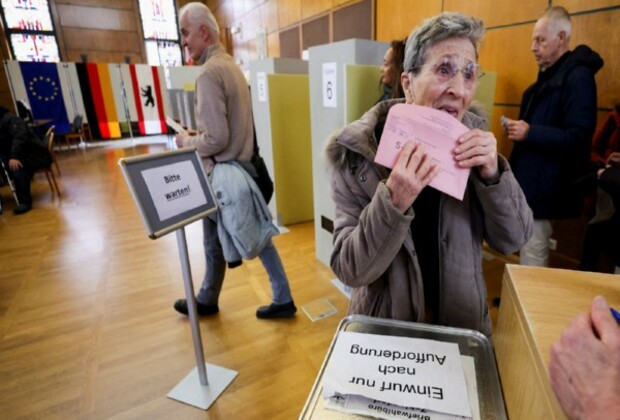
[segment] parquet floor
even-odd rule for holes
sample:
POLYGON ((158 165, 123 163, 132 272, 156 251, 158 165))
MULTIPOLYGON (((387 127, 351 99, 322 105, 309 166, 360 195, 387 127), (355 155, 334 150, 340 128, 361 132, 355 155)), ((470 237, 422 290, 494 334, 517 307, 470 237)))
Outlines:
MULTIPOLYGON (((0 216, 0 419, 293 419, 299 416, 339 323, 346 313, 347 300, 331 283, 333 273, 315 258, 313 222, 290 226, 290 232, 274 238, 287 272, 298 308, 319 298, 327 298, 338 310, 338 314, 312 323, 301 310, 293 320, 259 321, 254 314, 257 306, 270 302, 269 280, 257 259, 227 272, 218 316, 200 320, 206 362, 239 371, 239 375, 207 412, 167 398, 166 394, 195 367, 189 320, 173 311, 172 303, 184 294, 175 234, 152 241, 147 236, 116 162, 122 157, 165 150, 164 143, 123 148, 95 148, 58 152, 62 198, 53 197, 42 174, 33 181, 34 210, 20 217, 12 214, 13 201, 7 186, 0 188, 5 213, 0 216)), ((200 222, 185 227, 195 288, 199 287, 204 270, 200 222)), ((485 261, 491 298, 499 295, 503 260, 496 258, 485 261)))

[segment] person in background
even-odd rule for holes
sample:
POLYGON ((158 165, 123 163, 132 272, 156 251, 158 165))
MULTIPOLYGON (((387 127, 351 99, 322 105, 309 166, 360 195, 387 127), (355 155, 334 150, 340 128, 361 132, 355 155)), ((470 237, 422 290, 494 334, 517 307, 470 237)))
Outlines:
POLYGON ((403 65, 405 45, 405 40, 393 40, 390 44, 390 46, 384 55, 383 64, 380 69, 382 74, 381 79, 381 83, 383 90, 383 94, 377 102, 389 99, 400 98, 404 98, 404 92, 400 80, 400 76, 403 71, 403 65))
POLYGON ((510 162, 516 178, 520 184, 534 215, 534 234, 520 252, 520 263, 526 265, 549 266, 549 240, 553 232, 551 220, 581 217, 584 200, 583 191, 576 187, 576 181, 587 172, 592 138, 596 123, 597 96, 594 75, 604 65, 601 57, 587 46, 580 45, 570 52, 571 21, 568 12, 562 7, 551 7, 539 18, 534 27, 531 48, 539 68, 538 79, 524 92, 518 120, 506 119, 503 125, 509 139, 514 142, 510 162))
POLYGON ((578 315, 562 333, 561 337, 552 347, 550 352, 549 373, 551 386, 562 408, 570 419, 604 419, 615 420, 620 419, 620 328, 611 313, 607 301, 601 296, 597 296, 593 300, 590 312, 578 315))
MULTIPOLYGON (((197 131, 196 135, 179 134, 176 138, 178 147, 196 147, 215 190, 215 172, 226 174, 226 186, 216 196, 224 196, 226 207, 218 212, 218 222, 209 217, 203 219, 204 245, 206 260, 206 271, 202 285, 196 299, 198 315, 212 315, 219 312, 218 301, 224 279, 227 263, 225 257, 230 251, 228 234, 218 235, 225 227, 219 217, 224 212, 228 212, 240 204, 242 212, 234 214, 231 226, 245 229, 231 242, 247 241, 259 244, 258 257, 268 273, 273 295, 271 304, 257 308, 256 316, 263 319, 292 317, 296 311, 289 285, 281 260, 270 237, 278 232, 269 219, 268 223, 271 230, 264 231, 260 225, 255 227, 254 222, 261 224, 269 213, 257 187, 249 176, 257 174, 251 163, 254 148, 252 115, 250 95, 245 78, 231 56, 227 54, 219 40, 219 27, 211 11, 203 3, 191 2, 182 7, 179 12, 179 23, 182 47, 187 50, 195 64, 203 67, 196 81, 195 108, 197 131)), ((188 306, 185 298, 175 301, 174 307, 178 312, 188 315, 188 306)), ((239 265, 240 261, 228 261, 231 267, 239 265)))
POLYGON ((594 136, 592 142, 591 165, 591 173, 586 178, 586 188, 592 191, 592 198, 596 199, 592 218, 587 224, 585 233, 579 270, 588 271, 613 272, 620 269, 620 216, 620 104, 617 104, 594 136))
POLYGON ((486 131, 486 121, 470 111, 480 70, 477 62, 479 44, 484 32, 482 21, 459 13, 446 12, 425 21, 411 33, 406 43, 404 70, 400 78, 406 99, 379 102, 359 119, 346 127, 329 140, 325 154, 332 171, 331 186, 335 207, 334 246, 330 260, 331 267, 341 281, 353 288, 348 313, 473 329, 491 335, 491 324, 487 304, 486 287, 482 272, 482 243, 484 239, 494 249, 505 254, 517 251, 531 235, 532 214, 505 158, 497 154, 497 142, 492 132, 486 131), (391 107, 402 102, 439 109, 461 122, 470 129, 457 139, 452 153, 459 167, 471 169, 463 201, 456 199, 428 186, 439 170, 420 143, 408 142, 401 151, 391 172, 374 162, 381 135, 375 129, 385 119, 391 107))
POLYGON ((32 200, 30 186, 33 175, 36 170, 51 165, 52 159, 47 148, 30 128, 24 120, 10 112, 7 108, 0 106, 0 158, 14 183, 16 196, 19 203, 12 212, 17 215, 24 214, 32 209, 32 200))

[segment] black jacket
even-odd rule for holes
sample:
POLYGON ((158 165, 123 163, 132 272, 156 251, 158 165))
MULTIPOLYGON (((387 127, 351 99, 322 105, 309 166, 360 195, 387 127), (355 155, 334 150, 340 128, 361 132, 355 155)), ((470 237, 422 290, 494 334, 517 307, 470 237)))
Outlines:
POLYGON ((6 108, 0 107, 0 155, 8 159, 18 159, 23 165, 33 169, 37 169, 51 164, 51 155, 41 139, 29 128, 26 122, 19 117, 9 112, 6 108))
POLYGON ((533 211, 535 219, 559 219, 580 217, 583 203, 583 194, 575 184, 575 180, 581 177, 588 169, 588 163, 590 158, 591 140, 596 124, 597 95, 594 75, 603 65, 603 61, 598 54, 585 45, 581 45, 564 55, 552 66, 544 72, 540 72, 537 81, 524 92, 519 117, 530 125, 528 136, 524 141, 515 141, 510 163, 517 179, 524 191, 528 203, 533 211))

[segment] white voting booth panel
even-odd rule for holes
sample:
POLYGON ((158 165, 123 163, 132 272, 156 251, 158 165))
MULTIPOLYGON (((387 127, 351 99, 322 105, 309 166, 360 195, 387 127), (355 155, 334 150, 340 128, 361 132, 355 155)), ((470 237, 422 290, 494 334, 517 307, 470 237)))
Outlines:
MULTIPOLYGON (((273 137, 279 133, 273 127, 285 119, 289 119, 292 115, 283 115, 272 107, 273 95, 280 92, 273 92, 273 87, 269 82, 269 76, 287 74, 308 75, 308 62, 303 60, 288 58, 268 58, 250 62, 250 83, 252 102, 252 109, 258 145, 262 157, 274 183, 274 193, 269 206, 273 219, 280 228, 287 222, 283 218, 278 206, 279 200, 283 202, 289 197, 280 197, 277 183, 284 168, 277 165, 276 155, 284 142, 292 142, 299 143, 299 136, 286 138, 273 137)), ((289 110, 295 107, 295 102, 301 99, 290 94, 287 98, 289 102, 289 110)), ((307 173, 307 177, 311 177, 311 173, 307 173)))
MULTIPOLYGON (((427 346, 436 346, 433 342, 457 344, 460 356, 463 360, 463 374, 468 384, 467 390, 470 408, 474 419, 482 419, 505 420, 507 417, 492 346, 490 339, 477 331, 415 323, 354 315, 344 318, 340 324, 309 396, 299 418, 303 420, 316 419, 349 419, 368 418, 376 410, 381 414, 399 410, 388 404, 380 404, 379 400, 366 402, 363 407, 368 414, 363 417, 357 414, 339 412, 327 408, 329 402, 323 397, 326 372, 329 368, 331 360, 350 359, 356 354, 364 354, 371 360, 367 367, 356 372, 356 376, 372 378, 371 364, 381 363, 385 369, 378 374, 376 389, 385 382, 391 390, 401 392, 401 397, 408 401, 408 390, 393 386, 390 380, 394 378, 395 366, 407 364, 403 360, 421 362, 420 367, 432 361, 428 353, 422 352, 419 340, 429 340, 427 346), (369 334, 367 343, 376 342, 375 347, 368 346, 355 348, 338 346, 340 337, 348 333, 369 334), (394 337, 412 343, 405 348, 414 355, 413 360, 408 352, 406 358, 400 352, 401 359, 396 358, 396 352, 387 352, 395 348, 389 346, 394 337), (385 335, 385 341, 379 337, 385 335)), ((420 419, 449 418, 459 418, 427 413, 415 414, 408 416, 395 416, 392 418, 416 418, 420 419)), ((436 389, 425 395, 430 398, 435 396, 436 389)), ((442 380, 431 373, 429 377, 437 381, 442 380)), ((336 363, 346 371, 346 363, 336 363)), ((348 382, 348 376, 339 378, 348 382)), ((434 366, 429 369, 441 370, 434 366)))
POLYGON ((120 159, 119 164, 149 237, 154 240, 175 230, 187 302, 197 367, 186 376, 167 396, 205 410, 213 403, 237 375, 236 371, 205 363, 200 330, 198 325, 194 292, 184 226, 192 222, 203 218, 217 211, 217 205, 199 156, 194 147, 165 152, 120 159), (206 376, 208 367, 210 379, 206 376))
POLYGON ((383 61, 383 57, 389 46, 385 43, 359 39, 352 39, 344 41, 309 48, 309 65, 312 141, 312 160, 316 254, 320 261, 328 266, 332 247, 332 236, 334 213, 334 207, 330 192, 329 171, 325 163, 324 150, 327 138, 336 130, 342 128, 348 123, 360 117, 362 112, 369 109, 380 96, 379 77, 379 67, 383 61), (376 66, 375 72, 363 72, 367 75, 357 78, 356 86, 350 86, 347 80, 347 67, 352 65, 376 66), (359 98, 349 101, 352 90, 364 93, 372 93, 364 105, 359 98), (358 112, 351 112, 351 107, 355 107, 358 112))

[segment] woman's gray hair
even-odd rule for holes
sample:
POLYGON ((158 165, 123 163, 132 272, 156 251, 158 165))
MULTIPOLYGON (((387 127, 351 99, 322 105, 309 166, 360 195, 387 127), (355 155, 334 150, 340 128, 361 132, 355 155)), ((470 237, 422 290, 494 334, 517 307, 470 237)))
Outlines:
POLYGON ((197 2, 190 2, 183 6, 179 11, 178 15, 179 19, 185 14, 188 13, 188 18, 191 24, 196 26, 205 25, 207 26, 212 36, 219 42, 220 32, 219 26, 212 12, 205 4, 197 2))
POLYGON ((428 19, 423 22, 411 32, 406 43, 404 63, 404 71, 416 74, 419 72, 419 67, 424 64, 426 54, 429 48, 440 42, 450 38, 466 38, 470 40, 473 45, 476 52, 476 59, 478 56, 478 47, 485 31, 482 20, 471 17, 460 13, 452 12, 444 12, 439 15, 428 19))

